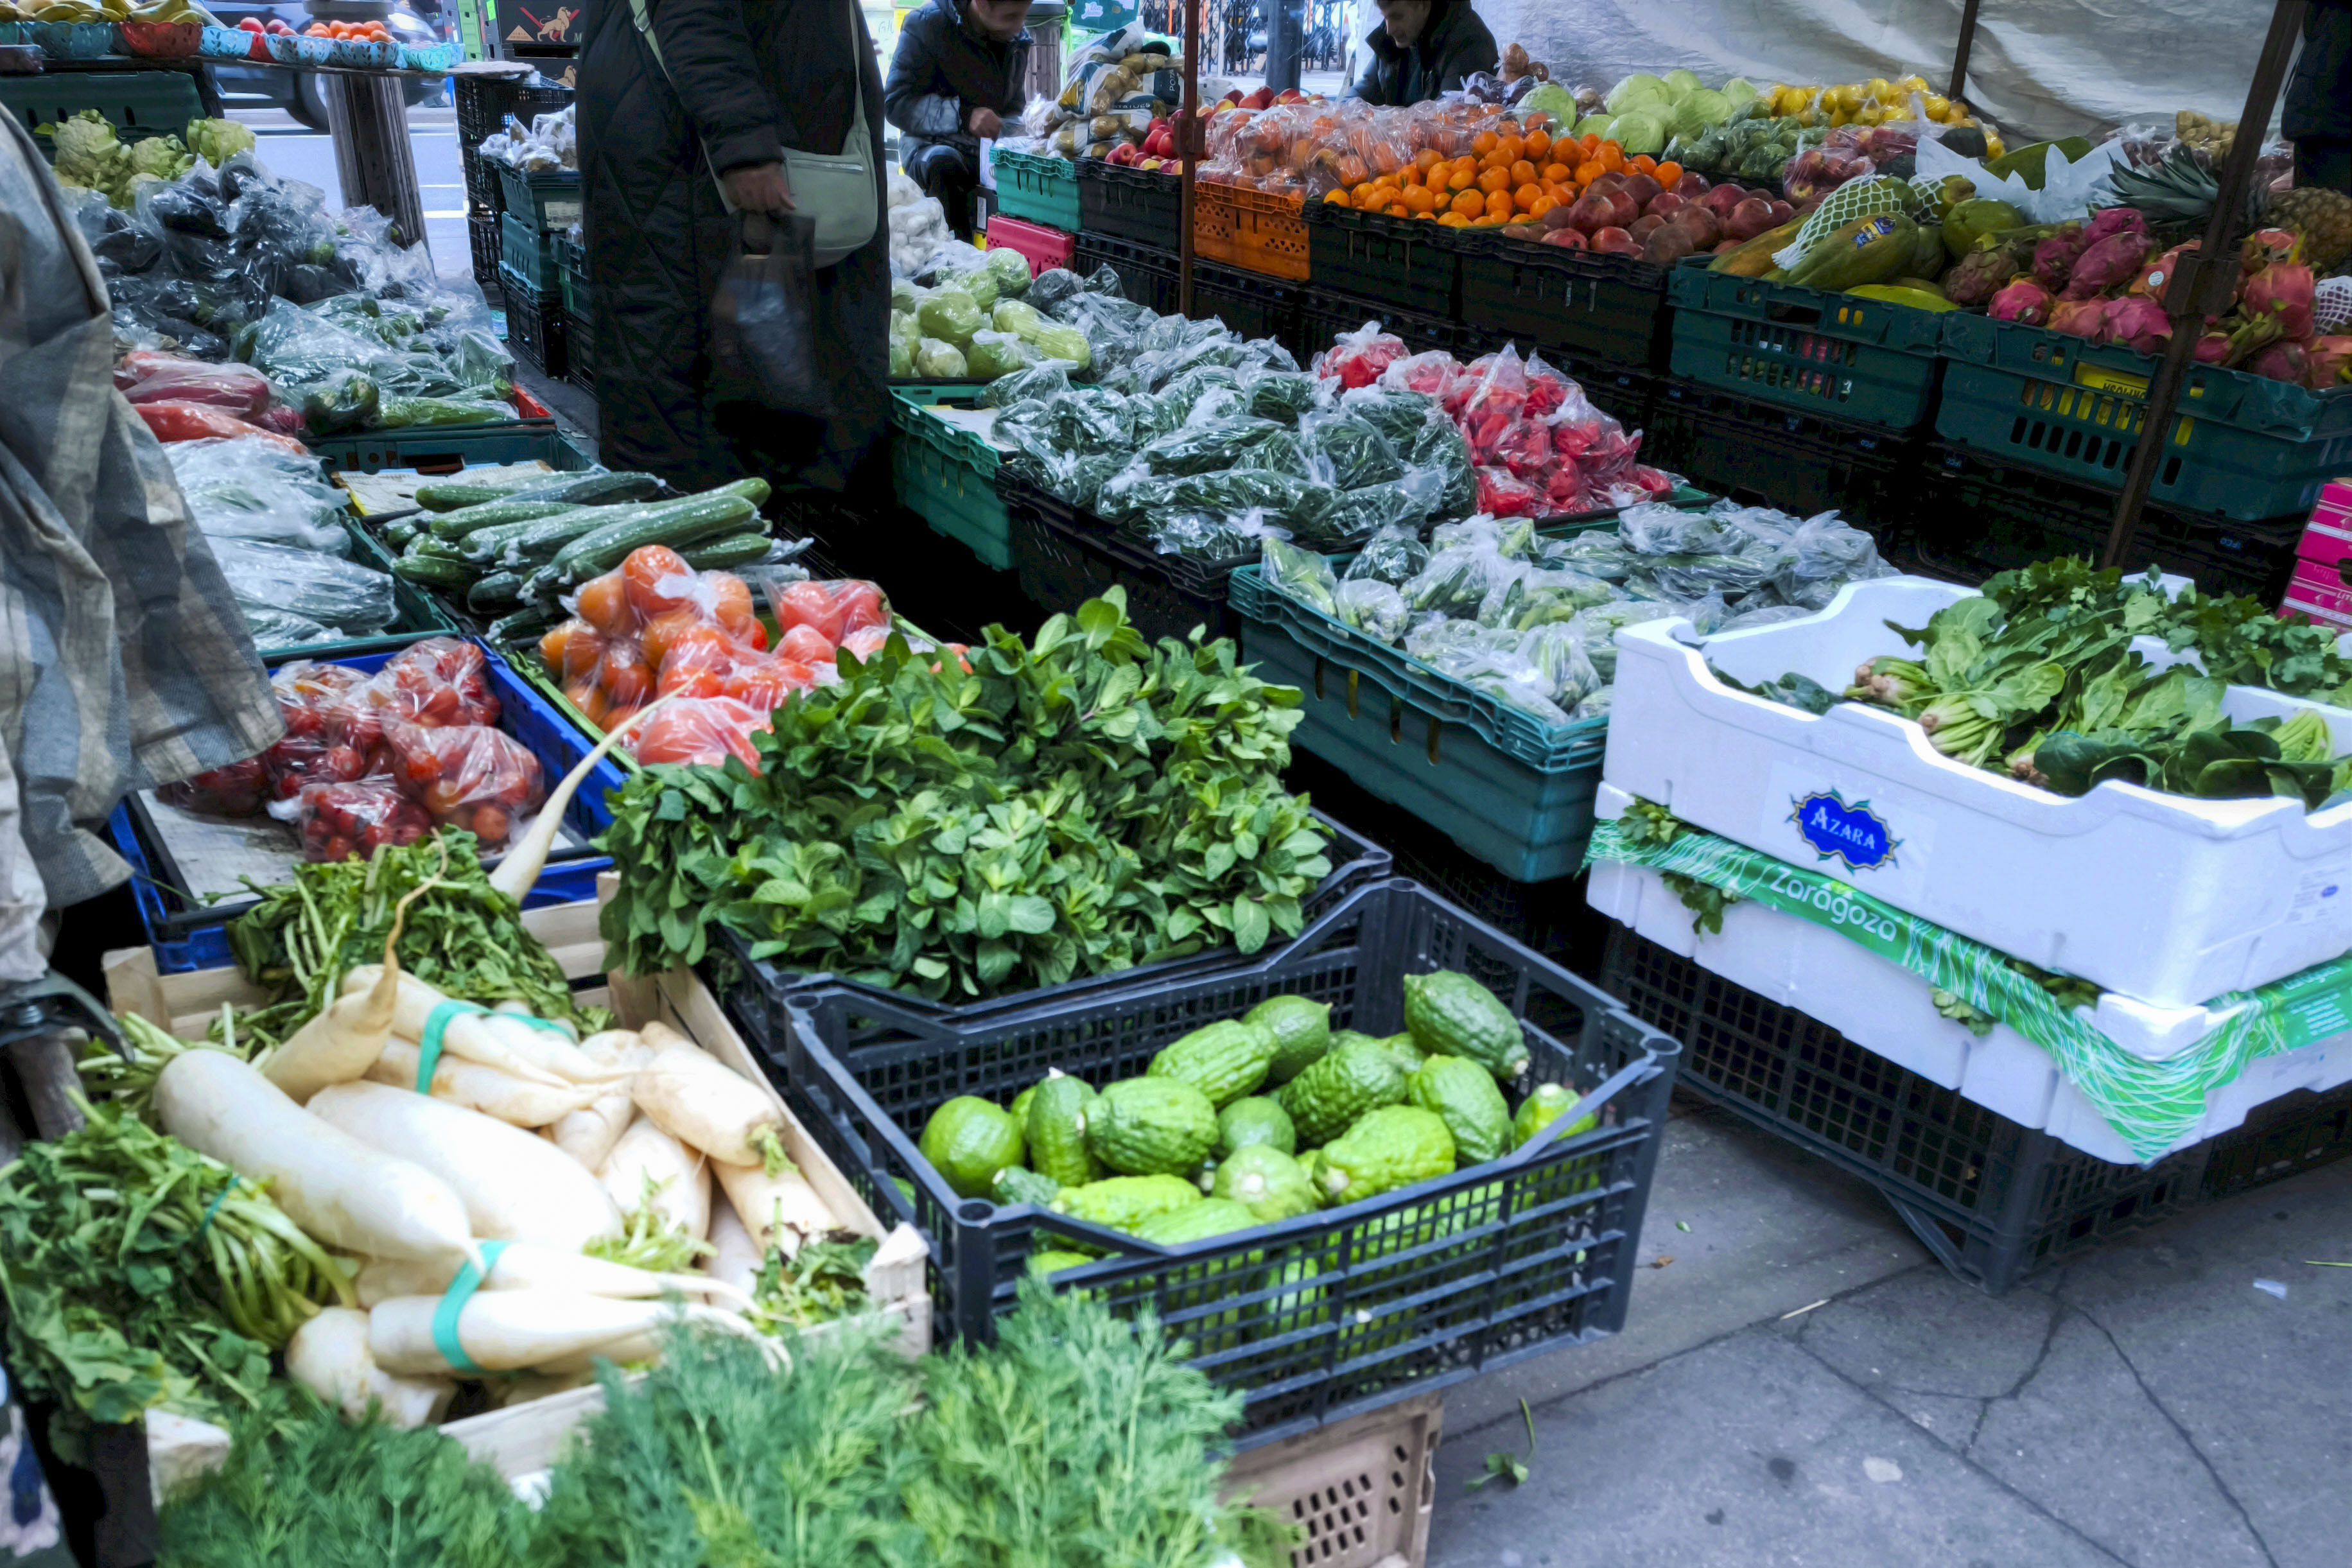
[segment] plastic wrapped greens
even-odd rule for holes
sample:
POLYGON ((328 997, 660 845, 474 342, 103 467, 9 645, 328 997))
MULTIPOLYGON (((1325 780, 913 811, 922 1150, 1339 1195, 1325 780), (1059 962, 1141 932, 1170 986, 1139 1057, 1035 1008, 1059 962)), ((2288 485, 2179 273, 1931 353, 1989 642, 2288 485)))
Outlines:
POLYGON ((214 552, 231 591, 241 607, 286 611, 338 629, 345 635, 373 635, 390 625, 395 616, 392 578, 383 572, 294 546, 233 538, 214 539, 214 552))
POLYGON ((1519 644, 1518 654, 1531 664, 1544 680, 1547 696, 1555 706, 1570 713, 1591 694, 1604 685, 1586 648, 1584 633, 1571 622, 1559 622, 1541 626, 1528 632, 1519 644))
POLYGON ((1269 538, 1265 543, 1262 559, 1264 575, 1272 586, 1328 616, 1340 619, 1336 598, 1339 583, 1321 554, 1269 538))
POLYGON ((280 609, 240 603, 239 609, 256 646, 263 649, 275 649, 341 640, 341 634, 312 619, 280 609))
POLYGON ((1082 291, 1083 284, 1077 275, 1066 268, 1053 268, 1035 276, 1024 298, 1027 303, 1041 311, 1050 311, 1067 299, 1082 291))
POLYGON ((1147 535, 1160 553, 1178 553, 1219 561, 1247 558, 1263 545, 1282 541, 1287 531, 1269 522, 1263 510, 1254 509, 1236 514, 1181 510, 1149 513, 1147 535))
POLYGON ((1223 471, 1242 466, 1251 448, 1277 433, 1279 427, 1270 421, 1255 418, 1221 418, 1189 424, 1145 444, 1137 458, 1156 474, 1202 474, 1223 471))
POLYGON ((1401 450, 1414 444, 1430 423, 1445 423, 1436 400, 1418 393, 1367 385, 1342 394, 1339 406, 1369 424, 1401 450))
POLYGON ((1249 378, 1245 388, 1248 397, 1248 412, 1255 416, 1283 423, 1293 423, 1317 407, 1318 383, 1312 377, 1295 372, 1271 371, 1249 378))
POLYGON ((198 527, 215 540, 235 538, 281 544, 338 556, 349 553, 350 539, 341 523, 348 494, 324 481, 316 462, 264 442, 240 439, 202 439, 165 444, 163 448, 198 527))
POLYGON ((1439 416, 1426 419, 1414 433, 1410 447, 1400 448, 1410 466, 1437 469, 1445 481, 1436 507, 1440 515, 1458 518, 1473 514, 1477 507, 1478 479, 1468 445, 1452 423, 1439 416))
POLYGON ((1328 466, 1328 480, 1336 489, 1349 490, 1389 482, 1402 477, 1404 468, 1393 447, 1370 424, 1341 409, 1313 412, 1299 420, 1301 436, 1328 466))
POLYGON ((1043 362, 993 381, 983 390, 980 400, 983 405, 1002 408, 1067 395, 1072 392, 1067 365, 1043 362))
POLYGON ((961 379, 970 374, 966 356, 954 344, 936 338, 924 337, 913 355, 914 374, 928 379, 961 379))
POLYGON ((1417 526, 1395 525, 1378 529, 1349 565, 1344 574, 1348 580, 1372 579, 1391 586, 1402 587, 1427 565, 1430 549, 1421 541, 1417 526))
POLYGON ((1433 512, 1444 488, 1443 479, 1433 470, 1412 470, 1392 480, 1340 491, 1318 489, 1296 521, 1300 531, 1336 542, 1354 539, 1381 530, 1421 526, 1433 512))
POLYGON ((1297 431, 1277 426, 1263 438, 1249 446, 1242 454, 1236 465, 1288 475, 1304 479, 1313 477, 1314 469, 1310 455, 1297 431))
POLYGON ((925 336, 949 343, 961 351, 970 344, 973 337, 987 322, 978 300, 967 289, 942 289, 922 302, 916 316, 925 336))
POLYGON ((1010 332, 983 330, 974 333, 966 353, 968 374, 992 380, 1029 367, 1037 362, 1037 351, 1024 340, 1010 332))
POLYGON ((1368 576, 1349 578, 1339 583, 1334 594, 1337 617, 1381 642, 1394 644, 1404 637, 1411 613, 1399 589, 1390 583, 1368 576))
POLYGON ((1840 588, 1847 583, 1894 574, 1894 570, 1882 562, 1871 535, 1840 522, 1832 510, 1808 519, 1792 531, 1784 549, 1781 565, 1773 575, 1773 585, 1789 604, 1811 611, 1824 610, 1840 588))

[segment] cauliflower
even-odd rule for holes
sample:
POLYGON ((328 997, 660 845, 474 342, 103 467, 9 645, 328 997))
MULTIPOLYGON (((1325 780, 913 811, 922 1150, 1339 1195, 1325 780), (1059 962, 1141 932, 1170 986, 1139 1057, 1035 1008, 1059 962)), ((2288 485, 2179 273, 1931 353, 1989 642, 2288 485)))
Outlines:
POLYGON ((112 201, 117 191, 127 189, 131 172, 130 153, 117 139, 113 127, 94 110, 85 110, 68 119, 37 127, 37 133, 48 137, 55 145, 54 172, 60 184, 101 191, 112 201))
POLYGON ((194 168, 194 161, 178 137, 165 135, 145 139, 131 145, 129 160, 133 174, 166 181, 178 179, 194 168))
POLYGON ((244 124, 226 120, 191 120, 185 130, 186 144, 196 155, 215 168, 222 167, 235 154, 254 150, 257 143, 254 132, 244 124))

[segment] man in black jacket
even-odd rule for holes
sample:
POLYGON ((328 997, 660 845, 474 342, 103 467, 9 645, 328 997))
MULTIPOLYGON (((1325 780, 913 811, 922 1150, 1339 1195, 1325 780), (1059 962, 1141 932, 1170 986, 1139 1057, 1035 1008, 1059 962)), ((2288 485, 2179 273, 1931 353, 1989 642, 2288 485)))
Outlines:
POLYGON ((979 180, 979 142, 1002 136, 1004 121, 1019 115, 1025 102, 1024 84, 1032 40, 1025 28, 1031 0, 931 0, 908 16, 900 32, 884 93, 887 118, 902 132, 902 163, 908 176, 941 203, 951 227, 968 237, 973 226, 972 200, 979 180))
POLYGON ((856 0, 645 0, 656 56, 625 0, 590 0, 579 63, 580 133, 602 459, 612 468, 651 471, 681 489, 704 489, 759 471, 778 483, 836 491, 870 479, 888 429, 887 223, 866 247, 814 275, 817 341, 811 350, 830 383, 838 414, 829 421, 776 413, 755 403, 753 389, 726 385, 711 363, 711 301, 736 245, 732 209, 775 214, 792 207, 783 150, 843 153, 862 93, 878 214, 884 197, 880 70, 856 0))
POLYGON ((1375 57, 1370 68, 1349 90, 1352 96, 1376 105, 1404 106, 1433 100, 1446 92, 1459 89, 1467 75, 1496 70, 1501 54, 1492 33, 1465 0, 1379 0, 1383 24, 1365 40, 1375 57))
POLYGON ((2294 144, 2294 183, 2352 193, 2352 4, 2345 0, 2313 0, 2305 12, 2302 49, 2288 85, 2282 110, 2282 133, 2294 144))

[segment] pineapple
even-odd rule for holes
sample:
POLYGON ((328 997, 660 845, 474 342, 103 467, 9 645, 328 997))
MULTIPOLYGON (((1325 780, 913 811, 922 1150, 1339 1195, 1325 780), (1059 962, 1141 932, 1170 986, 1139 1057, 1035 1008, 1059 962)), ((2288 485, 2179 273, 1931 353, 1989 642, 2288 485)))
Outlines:
POLYGON ((2352 255, 2352 196, 2324 187, 2296 187, 2271 196, 2266 221, 2294 230, 2303 237, 2305 258, 2316 276, 2336 272, 2352 255))

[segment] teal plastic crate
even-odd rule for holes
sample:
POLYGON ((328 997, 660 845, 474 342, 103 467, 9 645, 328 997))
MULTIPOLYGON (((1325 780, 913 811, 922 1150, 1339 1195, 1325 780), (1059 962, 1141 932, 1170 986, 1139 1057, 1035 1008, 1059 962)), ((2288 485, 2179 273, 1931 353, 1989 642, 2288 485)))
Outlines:
POLYGON ((966 546, 985 564, 998 571, 1013 570, 1012 527, 1006 503, 997 489, 999 453, 978 437, 934 416, 903 393, 894 393, 893 469, 898 503, 920 516, 932 530, 966 546))
POLYGON ((1353 783, 1444 832, 1465 850, 1516 881, 1533 883, 1573 875, 1580 866, 1591 830, 1606 738, 1605 718, 1557 727, 1445 677, 1271 587, 1253 564, 1234 573, 1229 592, 1244 658, 1263 679, 1301 689, 1304 715, 1291 742, 1344 771, 1353 783))
POLYGON ((553 236, 552 247, 558 290, 567 315, 584 321, 593 320, 585 249, 579 240, 566 232, 553 236))
MULTIPOLYGON (((1957 313, 1942 317, 1945 388, 1935 427, 1950 443, 2106 489, 2120 489, 2145 421, 2145 394, 2157 361, 2124 348, 2096 345, 2036 327, 1957 313)), ((2352 468, 2352 391, 2318 392, 2212 365, 2191 364, 2151 492, 2152 501, 2247 522, 2307 514, 2324 484, 2352 468)))
MULTIPOLYGON (((86 109, 96 109, 124 141, 182 132, 188 121, 204 114, 193 76, 184 71, 64 72, 20 77, 0 77, 0 106, 29 131, 67 119, 86 109)), ((54 158, 54 142, 48 136, 34 137, 45 155, 54 158)), ((112 28, 90 24, 92 31, 111 33, 112 28)))
POLYGON ((1018 218, 1040 223, 1074 235, 1081 228, 1078 184, 1076 165, 1067 160, 1050 156, 999 152, 993 155, 992 164, 996 184, 995 211, 1018 218))
POLYGON ((507 216, 520 218, 535 230, 563 230, 581 221, 584 203, 581 175, 572 169, 530 174, 500 163, 497 167, 507 216))
POLYGON ((1673 306, 1671 372, 1676 377, 1855 423, 1906 431, 1927 423, 1935 408, 1942 329, 1948 315, 1803 288, 1708 272, 1708 258, 1693 258, 1675 267, 1667 287, 1673 306))
POLYGON ((560 286, 555 233, 536 228, 510 210, 500 217, 500 266, 519 275, 533 292, 544 295, 556 294, 560 286))
POLYGON ((558 470, 579 470, 592 466, 592 459, 562 435, 551 419, 530 419, 509 423, 373 431, 339 437, 317 438, 310 443, 313 451, 335 468, 369 472, 396 468, 436 474, 452 473, 464 467, 544 460, 558 470))

